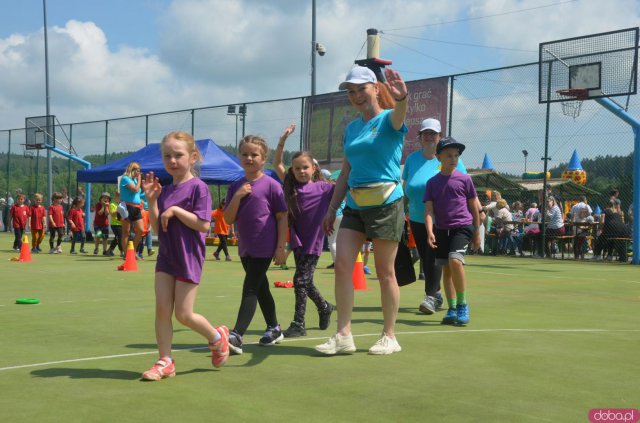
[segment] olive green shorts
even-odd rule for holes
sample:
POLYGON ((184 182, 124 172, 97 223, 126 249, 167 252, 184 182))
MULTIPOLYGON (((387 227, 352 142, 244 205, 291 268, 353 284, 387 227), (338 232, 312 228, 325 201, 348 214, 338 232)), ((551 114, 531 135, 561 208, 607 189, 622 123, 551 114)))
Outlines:
POLYGON ((379 239, 400 242, 404 226, 404 204, 401 198, 389 204, 379 207, 356 210, 346 206, 343 212, 343 218, 340 227, 364 233, 368 239, 379 239))

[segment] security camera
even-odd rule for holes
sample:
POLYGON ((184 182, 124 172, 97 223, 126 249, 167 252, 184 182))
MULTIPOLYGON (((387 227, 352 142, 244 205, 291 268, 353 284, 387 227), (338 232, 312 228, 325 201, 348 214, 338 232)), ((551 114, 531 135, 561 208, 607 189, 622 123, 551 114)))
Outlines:
POLYGON ((326 49, 324 45, 320 43, 316 43, 316 49, 317 53, 321 56, 324 56, 326 53, 326 49))

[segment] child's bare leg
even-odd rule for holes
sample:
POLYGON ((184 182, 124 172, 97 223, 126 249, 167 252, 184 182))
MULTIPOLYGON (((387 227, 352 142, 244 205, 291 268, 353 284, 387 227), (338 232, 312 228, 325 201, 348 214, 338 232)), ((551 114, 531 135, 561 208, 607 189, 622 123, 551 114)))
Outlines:
POLYGON ((173 332, 172 317, 174 306, 175 286, 176 282, 173 276, 163 272, 156 272, 155 278, 156 311, 155 324, 156 338, 160 357, 171 357, 171 352, 172 338, 173 332))

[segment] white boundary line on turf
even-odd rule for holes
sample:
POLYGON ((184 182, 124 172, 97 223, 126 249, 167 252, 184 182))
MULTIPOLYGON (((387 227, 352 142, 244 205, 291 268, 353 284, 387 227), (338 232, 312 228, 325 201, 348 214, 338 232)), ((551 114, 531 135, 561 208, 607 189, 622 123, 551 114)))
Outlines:
MULTIPOLYGON (((506 328, 502 329, 474 329, 423 331, 396 332, 397 335, 410 335, 423 334, 427 335, 438 334, 452 334, 475 333, 498 332, 536 332, 559 333, 590 333, 623 332, 640 332, 640 329, 622 329, 618 330, 600 329, 531 329, 515 328, 509 329, 506 328)), ((3 367, 0 368, 0 372, 4 371, 28 368, 50 366, 50 365, 118 358, 157 354, 157 350, 151 351, 91 357, 55 361, 22 365, 3 367)), ((327 337, 308 337, 282 340, 285 344, 299 341, 314 341, 327 339, 327 337)), ((209 346, 180 349, 173 349, 172 352, 193 351, 195 350, 208 349, 209 346)), ((358 338, 363 337, 379 336, 379 333, 371 333, 369 334, 353 334, 353 336, 358 338)), ((248 343, 245 345, 256 345, 256 343, 248 343)))

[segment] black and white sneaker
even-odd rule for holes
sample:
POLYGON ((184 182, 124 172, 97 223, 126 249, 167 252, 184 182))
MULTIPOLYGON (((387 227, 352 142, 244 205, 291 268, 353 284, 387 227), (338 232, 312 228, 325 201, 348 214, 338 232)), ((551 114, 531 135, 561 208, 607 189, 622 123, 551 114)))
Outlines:
POLYGON ((240 355, 243 354, 242 346, 243 346, 242 336, 236 332, 235 331, 231 331, 229 335, 229 340, 228 338, 230 354, 231 353, 236 355, 240 355))
POLYGON ((284 339, 284 335, 283 335, 279 325, 273 327, 268 327, 265 332, 263 336, 259 341, 259 345, 264 346, 270 346, 279 343, 284 339))

